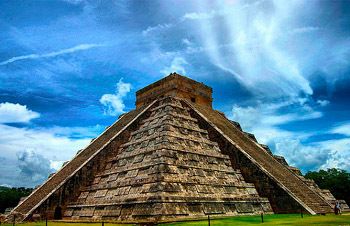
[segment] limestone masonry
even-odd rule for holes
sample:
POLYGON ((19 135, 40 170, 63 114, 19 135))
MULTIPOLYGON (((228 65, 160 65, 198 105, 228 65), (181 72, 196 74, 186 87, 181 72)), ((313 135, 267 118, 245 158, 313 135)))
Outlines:
MULTIPOLYGON (((276 213, 297 213, 301 211, 313 214, 321 214, 331 212, 335 199, 329 191, 319 189, 313 181, 305 179, 297 168, 289 166, 283 157, 273 155, 267 146, 257 143, 254 135, 243 132, 239 124, 228 119, 221 113, 212 108, 212 89, 206 85, 174 73, 136 92, 136 109, 123 115, 111 126, 53 175, 15 208, 8 217, 9 222, 15 214, 17 221, 35 220, 47 217, 51 219, 101 221, 117 221, 143 223, 152 223, 190 218, 200 218, 210 214, 226 216, 245 214, 276 213)), ((342 207, 348 208, 345 202, 342 207)))

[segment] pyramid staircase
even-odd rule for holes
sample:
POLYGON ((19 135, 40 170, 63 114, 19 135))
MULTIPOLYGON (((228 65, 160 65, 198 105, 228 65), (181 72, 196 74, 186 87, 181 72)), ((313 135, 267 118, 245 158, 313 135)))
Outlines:
POLYGON ((60 188, 71 178, 80 170, 87 164, 105 147, 107 143, 114 139, 130 124, 138 118, 140 114, 141 114, 151 106, 146 106, 130 112, 124 115, 110 127, 98 137, 91 142, 85 149, 81 151, 70 161, 65 165, 57 172, 53 175, 43 184, 36 189, 25 199, 21 202, 12 210, 10 215, 7 217, 9 222, 13 220, 13 215, 16 215, 16 220, 19 222, 26 220, 31 216, 33 212, 60 188))
POLYGON ((189 115, 190 108, 182 105, 180 100, 168 97, 160 100, 149 110, 148 115, 140 121, 136 130, 131 132, 129 140, 120 146, 116 156, 111 156, 106 160, 107 164, 104 170, 96 175, 92 184, 84 188, 76 201, 68 204, 64 215, 66 219, 82 220, 86 219, 103 220, 111 219, 132 222, 149 221, 154 222, 174 218, 202 217, 208 214, 217 214, 229 216, 239 214, 251 214, 263 212, 271 212, 271 208, 267 199, 259 197, 254 185, 245 182, 239 170, 234 170, 231 166, 229 157, 222 154, 216 142, 210 141, 206 130, 200 129, 195 118, 189 115))
POLYGON ((198 105, 187 101, 190 107, 195 111, 225 137, 229 141, 266 174, 271 178, 293 198, 311 214, 320 214, 332 212, 330 204, 319 194, 312 190, 309 186, 287 167, 279 162, 255 141, 241 131, 233 124, 221 113, 205 106, 198 105))

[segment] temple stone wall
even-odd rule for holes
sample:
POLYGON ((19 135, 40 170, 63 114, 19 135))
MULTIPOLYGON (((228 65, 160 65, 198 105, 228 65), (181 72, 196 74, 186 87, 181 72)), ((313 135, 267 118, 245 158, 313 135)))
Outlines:
POLYGON ((212 105, 212 89, 204 84, 174 73, 136 92, 136 107, 138 108, 153 101, 153 100, 169 96, 172 97, 176 97, 184 99, 203 105, 211 107, 212 105))

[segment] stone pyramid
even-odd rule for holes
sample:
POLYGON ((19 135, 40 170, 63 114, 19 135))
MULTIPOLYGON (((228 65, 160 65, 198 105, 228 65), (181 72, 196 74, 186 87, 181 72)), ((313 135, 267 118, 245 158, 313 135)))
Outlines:
POLYGON ((59 170, 14 209, 8 219, 16 215, 18 221, 45 218, 53 219, 95 221, 115 221, 147 223, 204 217, 209 214, 223 216, 266 213, 293 213, 303 211, 313 214, 332 212, 331 206, 334 198, 329 191, 319 189, 316 184, 303 178, 297 168, 288 166, 283 157, 274 156, 265 145, 258 144, 253 135, 243 132, 238 123, 229 120, 221 113, 212 108, 212 89, 206 85, 174 73, 142 89, 137 92, 136 110, 124 114, 111 126, 59 170))

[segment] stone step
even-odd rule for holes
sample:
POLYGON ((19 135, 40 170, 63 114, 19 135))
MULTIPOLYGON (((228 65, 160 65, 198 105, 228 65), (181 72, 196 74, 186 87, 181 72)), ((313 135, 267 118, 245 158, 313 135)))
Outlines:
POLYGON ((309 206, 314 212, 332 211, 330 206, 323 208, 319 207, 322 205, 327 206, 328 204, 322 197, 312 190, 296 175, 285 166, 279 162, 272 156, 263 150, 265 150, 257 143, 251 139, 236 127, 223 115, 209 108, 191 103, 186 103, 195 111, 207 119, 209 124, 214 125, 220 130, 219 132, 226 136, 244 151, 243 154, 254 160, 258 167, 264 169, 263 172, 267 172, 267 175, 278 183, 282 184, 287 190, 301 200, 303 205, 309 206))
POLYGON ((102 134, 77 155, 44 183, 30 195, 26 199, 13 209, 12 213, 18 213, 22 214, 26 216, 31 213, 30 211, 44 201, 45 201, 48 196, 55 191, 72 176, 73 176, 75 172, 84 166, 91 157, 105 145, 120 131, 130 122, 134 119, 146 108, 152 105, 153 103, 148 106, 132 111, 126 114, 110 127, 102 134))

